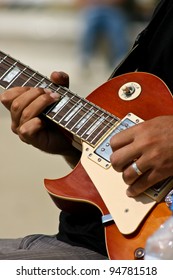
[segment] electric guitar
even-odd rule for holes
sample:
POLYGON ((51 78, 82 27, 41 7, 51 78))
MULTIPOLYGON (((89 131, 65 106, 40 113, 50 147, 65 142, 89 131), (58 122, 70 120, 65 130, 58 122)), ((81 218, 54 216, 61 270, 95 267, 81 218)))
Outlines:
POLYGON ((19 61, 0 51, 0 85, 5 89, 17 86, 23 86, 49 88, 53 91, 57 91, 61 96, 60 101, 47 108, 42 114, 48 121, 52 121, 62 128, 62 130, 70 136, 72 143, 75 147, 82 151, 81 159, 72 172, 65 177, 53 180, 45 179, 45 187, 51 197, 57 206, 61 209, 74 212, 85 211, 92 215, 92 211, 100 211, 102 216, 102 220, 105 231, 105 241, 109 258, 112 259, 143 259, 145 244, 147 239, 170 215, 170 211, 164 199, 167 195, 168 202, 172 193, 171 191, 173 184, 172 178, 169 178, 157 184, 135 198, 129 198, 126 194, 126 186, 122 179, 122 175, 114 171, 111 165, 109 159, 111 152, 109 141, 112 136, 133 125, 157 116, 173 114, 173 106, 172 95, 164 82, 157 77, 151 74, 142 72, 134 72, 121 75, 106 82, 94 91, 85 99, 80 97, 64 87, 53 84, 48 78, 33 70, 19 61))

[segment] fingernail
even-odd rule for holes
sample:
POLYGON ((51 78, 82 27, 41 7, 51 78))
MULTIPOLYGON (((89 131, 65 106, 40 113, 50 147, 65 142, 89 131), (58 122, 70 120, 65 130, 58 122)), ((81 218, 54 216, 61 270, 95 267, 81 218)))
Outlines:
POLYGON ((60 94, 56 92, 51 92, 50 95, 54 100, 59 100, 60 98, 60 94))
POLYGON ((132 197, 133 196, 129 189, 128 190, 127 188, 126 193, 128 197, 132 197))
POLYGON ((45 88, 43 89, 45 93, 49 93, 49 94, 53 92, 49 89, 47 88, 45 88))
POLYGON ((58 100, 60 97, 59 93, 55 92, 53 92, 49 89, 45 88, 47 89, 44 89, 44 92, 48 94, 50 94, 50 95, 54 100, 58 100))

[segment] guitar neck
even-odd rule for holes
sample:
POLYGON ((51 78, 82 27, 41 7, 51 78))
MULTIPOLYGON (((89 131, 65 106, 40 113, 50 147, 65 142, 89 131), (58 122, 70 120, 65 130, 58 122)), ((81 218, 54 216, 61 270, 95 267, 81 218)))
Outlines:
POLYGON ((59 102, 55 103, 50 107, 42 113, 46 117, 56 123, 64 129, 71 133, 76 138, 81 141, 85 141, 94 147, 98 142, 111 128, 117 122, 118 118, 106 111, 85 99, 80 97, 73 93, 68 89, 64 87, 55 85, 46 77, 8 55, 0 51, 0 84, 4 89, 8 89, 16 86, 20 86, 48 88, 54 91, 59 93, 61 97, 59 102))

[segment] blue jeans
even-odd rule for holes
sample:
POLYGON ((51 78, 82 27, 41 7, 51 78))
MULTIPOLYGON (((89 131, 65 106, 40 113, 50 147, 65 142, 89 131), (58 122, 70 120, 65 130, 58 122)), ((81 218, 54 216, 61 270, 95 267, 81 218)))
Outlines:
POLYGON ((102 5, 100 6, 94 6, 84 9, 81 14, 83 23, 82 34, 81 32, 80 49, 84 66, 91 59, 94 53, 99 46, 97 45, 101 38, 106 42, 107 46, 108 53, 107 57, 107 61, 110 66, 115 66, 115 62, 121 60, 128 50, 127 27, 127 19, 122 10, 118 8, 102 5))

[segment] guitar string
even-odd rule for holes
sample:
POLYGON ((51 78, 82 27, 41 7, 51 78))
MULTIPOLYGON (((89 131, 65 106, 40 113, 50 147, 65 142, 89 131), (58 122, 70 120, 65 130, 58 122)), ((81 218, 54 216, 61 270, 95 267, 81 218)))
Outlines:
MULTIPOLYGON (((87 105, 87 103, 92 107, 89 109, 90 112, 94 106, 95 110, 97 107, 97 111, 92 114, 92 119, 94 119, 91 126, 91 123, 89 123, 89 126, 93 127, 97 123, 104 113, 106 113, 106 117, 102 122, 98 124, 87 138, 88 138, 92 137, 91 142, 91 143, 101 134, 101 138, 106 133, 105 128, 107 131, 111 128, 112 128, 115 123, 115 120, 119 120, 114 116, 104 110, 103 110, 94 104, 84 99, 83 99, 87 105), (101 115, 96 112, 99 111, 103 113, 101 114, 101 115), (111 117, 111 120, 108 121, 108 117, 111 117), (100 129, 99 130, 99 131, 96 130, 100 129)), ((30 70, 33 74, 36 74, 41 77, 44 82, 44 78, 45 79, 51 84, 47 86, 50 88, 54 90, 53 85, 56 86, 57 90, 60 88, 61 89, 65 90, 67 93, 71 93, 72 94, 69 90, 64 88, 60 86, 58 86, 59 88, 50 81, 48 78, 33 70, 29 67, 24 66, 22 63, 18 62, 19 63, 20 67, 18 66, 21 71, 23 71, 22 74, 26 77, 31 78, 31 82, 40 82, 40 79, 39 79, 34 76, 32 78, 31 74, 27 73, 26 69, 30 70), (20 66, 25 67, 22 70, 20 66)), ((15 62, 13 58, 13 63, 9 62, 10 61, 3 60, 3 62, 0 62, 1 65, 2 63, 8 67, 13 66, 16 61, 15 62)), ((69 102, 72 106, 77 104, 76 103, 75 104, 71 98, 69 102)), ((87 110, 84 110, 84 106, 81 111, 85 114, 86 113, 89 111, 87 110)), ((81 134, 84 135, 87 133, 88 127, 87 128, 84 133, 81 134)), ((54 119, 58 124, 58 122, 55 117, 54 119)), ((73 95, 76 97, 80 99, 77 95, 73 95)), ((76 135, 81 136, 78 132, 76 135)), ((84 125, 88 123, 88 121, 86 121, 84 125)), ((61 124, 62 126, 62 124, 59 120, 59 124, 61 124)), ((80 119, 76 122, 79 123, 80 119)), ((74 129, 77 126, 73 126, 74 129)), ((73 132, 72 128, 70 132, 73 132)), ((17 77, 20 77, 21 73, 20 75, 17 77)), ((66 125, 64 125, 65 129, 66 125)), ((62 120, 63 121, 64 117, 62 120)))
MULTIPOLYGON (((22 71, 24 70, 24 72, 22 72, 22 74, 29 78, 31 77, 31 82, 32 81, 37 83, 37 85, 40 81, 39 79, 34 76, 32 78, 29 72, 28 74, 27 71, 27 69, 31 71, 32 71, 32 73, 36 74, 42 78, 43 78, 49 82, 50 84, 51 85, 47 86, 53 90, 54 90, 54 85, 57 88, 56 90, 58 91, 60 89, 66 90, 68 93, 72 93, 73 95, 95 107, 101 111, 107 113, 108 115, 116 118, 116 116, 115 116, 109 112, 101 108, 95 104, 89 101, 84 98, 81 97, 76 94, 71 92, 69 89, 64 87, 60 85, 57 85, 53 84, 49 78, 35 71, 28 66, 26 66, 20 62, 18 61, 17 61, 19 64, 25 68, 26 68, 26 70, 18 68, 22 71), (53 86, 51 86, 52 84, 53 86)), ((3 63, 8 67, 9 66, 13 66, 14 64, 7 61, 2 61, 4 62, 0 62, 0 64, 3 63)), ((16 62, 15 59, 14 62, 16 62)), ((62 94, 61 91, 60 94, 62 94)))
MULTIPOLYGON (((105 123, 105 127, 111 128, 113 124, 111 126, 111 122, 114 121, 118 122, 118 118, 110 113, 103 109, 91 102, 85 99, 80 97, 72 92, 66 88, 62 86, 57 86, 51 82, 51 80, 30 68, 31 67, 25 66, 27 67, 26 69, 22 74, 27 77, 25 78, 29 78, 31 77, 31 82, 36 82, 37 84, 41 81, 36 77, 32 77, 31 76, 29 72, 28 74, 27 69, 31 71, 37 75, 46 80, 51 84, 47 86, 49 87, 48 88, 55 91, 54 87, 58 88, 56 90, 57 91, 61 89, 65 90, 67 93, 74 94, 73 96, 77 97, 78 98, 91 106, 91 107, 89 110, 90 112, 93 106, 96 110, 96 111, 92 117, 96 120, 95 121, 101 117, 98 113, 98 111, 104 113, 112 119, 109 121, 105 119, 103 123, 104 125, 105 123)), ((10 63, 9 61, 3 60, 0 64, 2 64, 2 63, 8 67, 14 65, 14 63, 10 63)), ((68 103, 70 103, 72 106, 77 104, 71 99, 70 99, 68 103)), ((88 110, 83 107, 81 111, 85 113, 84 114, 88 112, 88 110)), ((22 67, 25 67, 21 62, 17 61, 22 67)), ((12 58, 10 56, 10 59, 14 60, 15 63, 16 61, 12 58)), ((62 92, 60 92, 61 97, 62 96, 62 92)), ((20 69, 20 66, 19 69, 23 71, 23 69, 20 69)))

